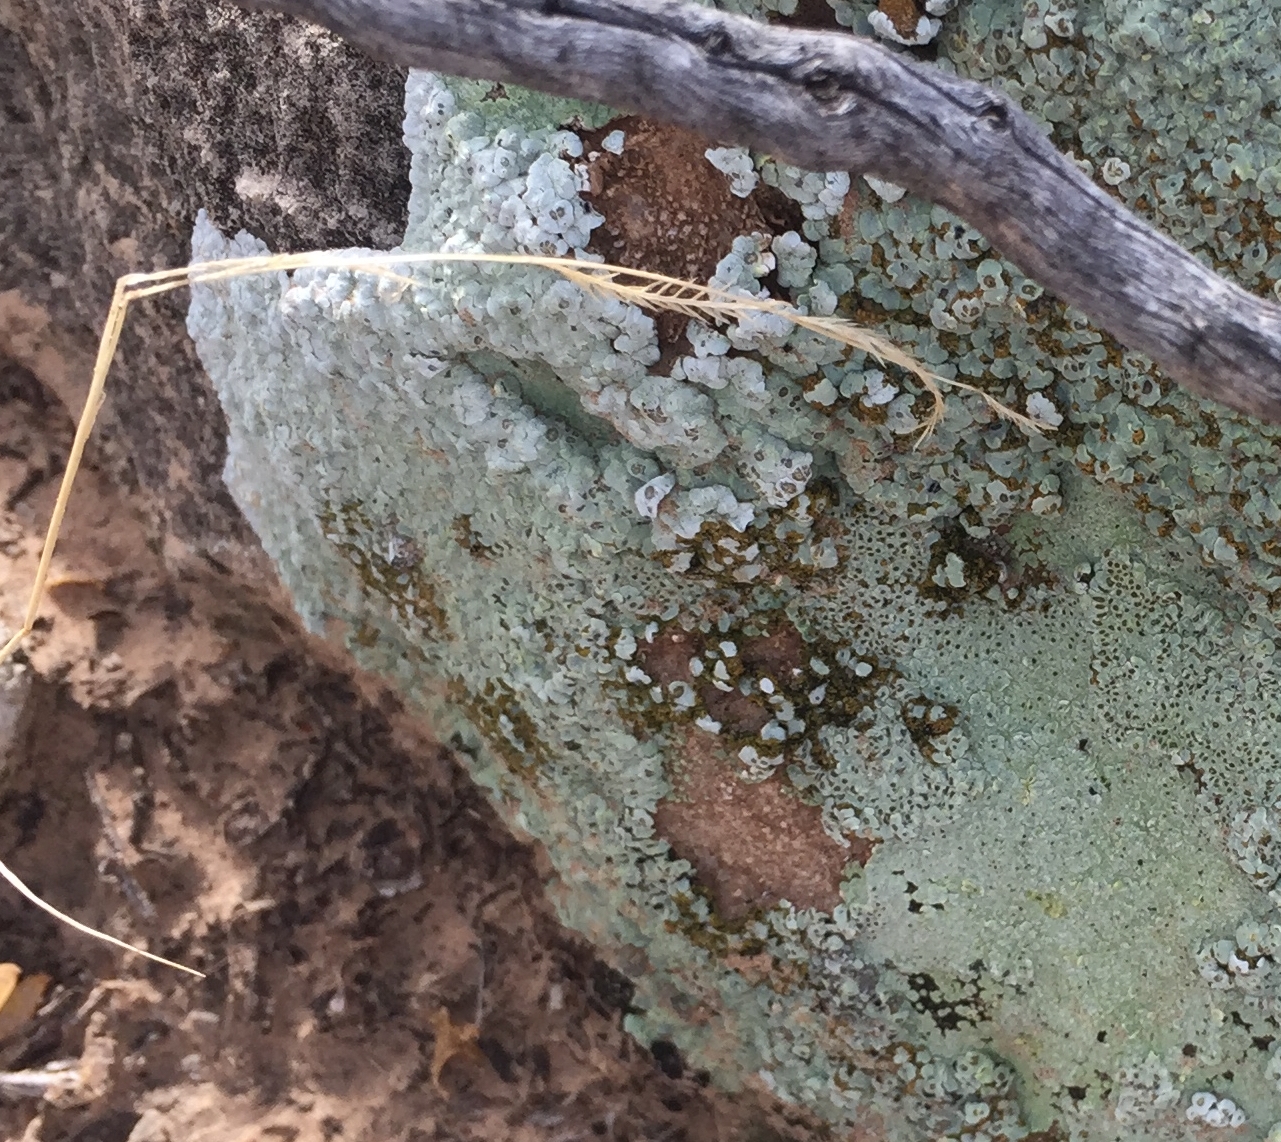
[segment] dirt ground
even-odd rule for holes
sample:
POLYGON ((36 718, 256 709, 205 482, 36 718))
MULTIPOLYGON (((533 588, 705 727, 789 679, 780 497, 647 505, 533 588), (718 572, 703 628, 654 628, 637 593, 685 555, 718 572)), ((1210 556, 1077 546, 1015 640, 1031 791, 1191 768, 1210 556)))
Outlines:
MULTIPOLYGON (((26 700, 7 775, 0 779, 0 857, 46 899, 83 921, 209 973, 199 982, 71 932, 0 884, 0 957, 35 977, 0 1014, 0 1136, 32 1142, 175 1142, 340 1139, 767 1141, 821 1136, 812 1126, 751 1094, 721 1095, 667 1043, 637 1044, 620 1029, 632 986, 557 923, 543 895, 547 861, 507 833, 449 753, 374 684, 343 673, 262 600, 250 598, 217 564, 179 575, 166 572, 157 540, 123 494, 92 469, 82 472, 39 626, 22 654, 26 700)), ((67 416, 20 367, 0 367, 0 618, 14 626, 25 601, 72 430, 67 416)))

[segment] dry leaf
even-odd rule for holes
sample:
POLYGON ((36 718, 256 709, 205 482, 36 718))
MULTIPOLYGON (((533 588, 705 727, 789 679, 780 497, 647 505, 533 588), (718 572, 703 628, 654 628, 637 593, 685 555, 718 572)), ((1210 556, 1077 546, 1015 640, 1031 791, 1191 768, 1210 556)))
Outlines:
POLYGON ((59 610, 73 618, 87 619, 104 609, 106 584, 101 578, 88 575, 72 573, 50 577, 46 585, 47 596, 59 610))
POLYGON ((0 1010, 7 1003, 15 988, 21 975, 21 970, 17 964, 7 963, 0 963, 0 1010))
POLYGON ((484 1057, 477 1045, 479 1027, 472 1023, 454 1023, 447 1009, 441 1007, 433 1016, 431 1021, 435 1035, 431 1064, 431 1081, 438 1091, 448 1098, 448 1094, 439 1080, 445 1067, 454 1057, 465 1057, 473 1061, 483 1061, 484 1057))
POLYGON ((22 1027, 38 1010, 51 979, 48 975, 41 973, 28 974, 18 981, 20 970, 12 963, 0 964, 0 1040, 4 1040, 22 1027))
POLYGON ((49 975, 42 973, 35 973, 23 977, 21 981, 14 990, 4 1008, 0 1010, 0 1040, 7 1038, 33 1017, 39 1009, 51 980, 49 975))
POLYGON ((100 577, 84 573, 66 573, 55 575, 50 575, 46 584, 47 591, 55 591, 76 588, 90 588, 100 593, 106 590, 107 584, 100 577))

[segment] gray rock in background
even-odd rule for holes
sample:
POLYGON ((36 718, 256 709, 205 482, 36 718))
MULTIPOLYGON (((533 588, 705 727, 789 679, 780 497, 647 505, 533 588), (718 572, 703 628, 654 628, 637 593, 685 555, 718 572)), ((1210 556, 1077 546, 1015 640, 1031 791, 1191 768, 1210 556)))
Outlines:
MULTIPOLYGON (((224 228, 250 227, 280 249, 390 244, 404 231, 408 158, 401 141, 404 73, 365 59, 327 34, 284 19, 191 0, 90 0, 72 6, 32 0, 0 0, 0 355, 27 367, 77 415, 114 282, 121 273, 185 264, 195 212, 203 205, 224 228)), ((222 487, 225 421, 182 327, 186 297, 175 295, 138 305, 129 317, 100 425, 99 452, 120 480, 139 485, 150 511, 169 536, 227 562, 253 569, 258 545, 222 487)))

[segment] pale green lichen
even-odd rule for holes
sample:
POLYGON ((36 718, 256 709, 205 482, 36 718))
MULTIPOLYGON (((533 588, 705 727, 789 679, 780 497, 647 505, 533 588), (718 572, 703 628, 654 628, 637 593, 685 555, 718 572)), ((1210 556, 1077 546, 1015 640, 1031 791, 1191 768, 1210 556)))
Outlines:
MULTIPOLYGON (((331 273, 195 290, 189 325, 229 416, 228 480, 310 624, 345 623, 353 653, 428 709, 514 824, 545 841, 561 878, 553 893, 563 918, 598 943, 638 984, 629 1025, 642 1039, 669 1038, 727 1084, 753 1079, 836 1120, 881 1123, 891 1138, 1014 1139, 1057 1122, 1062 1137, 1165 1138, 1245 1114, 1249 1132, 1281 1118, 1275 985, 1281 737, 1275 614, 1281 600, 1275 432, 1190 398, 1045 294, 952 217, 880 183, 851 207, 846 176, 809 174, 760 158, 760 182, 795 202, 803 223, 784 235, 743 235, 723 254, 716 281, 755 292, 769 275, 813 312, 852 315, 1016 408, 1062 419, 1056 433, 1028 438, 973 397, 950 394, 946 419, 919 450, 912 440, 929 406, 912 379, 766 317, 718 330, 691 324, 688 352, 663 374, 653 320, 626 305, 591 299, 535 270, 454 268, 420 276, 413 289, 331 273), (831 912, 782 905, 729 922, 654 826, 693 734, 749 780, 783 782, 819 810, 828 835, 872 848, 865 867, 851 863, 831 912), (784 672, 753 659, 752 642, 786 627, 805 647, 784 672), (647 649, 679 635, 690 648, 677 675, 659 676, 647 649), (745 956, 773 964, 763 982, 732 969, 745 956)), ((1240 0, 965 2, 942 16, 940 65, 1004 85, 1116 194, 1219 267, 1262 293, 1280 280, 1281 30, 1270 8, 1240 0)), ((414 152, 410 248, 581 250, 598 220, 583 196, 572 116, 599 127, 604 113, 416 74, 409 85, 406 136, 414 152)), ((203 257, 258 249, 247 237, 227 243, 202 222, 194 246, 203 257)), ((864 1, 837 10, 858 28, 872 6, 864 1)))

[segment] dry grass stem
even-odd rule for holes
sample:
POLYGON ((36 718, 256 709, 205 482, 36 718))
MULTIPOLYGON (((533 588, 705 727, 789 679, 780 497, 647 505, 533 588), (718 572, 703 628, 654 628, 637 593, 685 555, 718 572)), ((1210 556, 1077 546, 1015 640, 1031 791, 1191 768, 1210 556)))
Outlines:
POLYGON ((152 953, 83 924, 53 907, 37 895, 2 862, 0 862, 0 875, 24 897, 61 922, 82 933, 143 957, 155 962, 192 975, 198 978, 204 978, 204 973, 152 953))
POLYGON ((188 286, 263 274, 309 269, 327 269, 363 273, 410 287, 415 281, 398 269, 429 264, 507 264, 549 269, 596 296, 611 297, 652 310, 678 312, 698 319, 727 322, 749 313, 769 313, 908 371, 920 381, 933 399, 933 411, 922 427, 918 445, 932 433, 945 413, 943 386, 977 394, 994 413, 1031 433, 1048 430, 1050 425, 1020 413, 973 386, 934 374, 902 348, 846 319, 807 315, 781 300, 752 297, 648 271, 566 258, 516 254, 453 253, 431 252, 374 254, 322 251, 293 254, 268 254, 205 262, 153 272, 129 274, 118 279, 97 352, 91 384, 70 451, 21 627, 0 649, 0 663, 7 659, 31 630, 41 601, 72 486, 105 393, 105 384, 130 302, 188 286))
MULTIPOLYGON (((917 445, 931 434, 945 413, 943 386, 978 394, 993 412, 1032 433, 1049 427, 1008 407, 973 386, 933 374, 902 348, 849 320, 804 314, 786 302, 769 298, 757 298, 656 273, 601 263, 535 255, 431 252, 375 254, 317 251, 297 254, 269 254, 198 263, 160 271, 125 275, 117 281, 97 352, 90 387, 77 427, 46 534, 35 578, 20 627, 0 649, 0 663, 10 656, 32 629, 49 580, 50 567, 74 481, 105 394, 106 381, 130 302, 191 285, 214 283, 253 275, 311 269, 342 270, 370 275, 411 287, 415 280, 401 271, 408 267, 436 264, 507 264, 548 269, 595 296, 613 298, 651 310, 681 313, 700 320, 725 323, 753 313, 768 313, 905 370, 917 378, 933 399, 933 410, 923 426, 917 445)), ((1 862, 0 875, 26 898, 76 930, 200 978, 202 973, 142 950, 86 926, 46 904, 1 862)))

